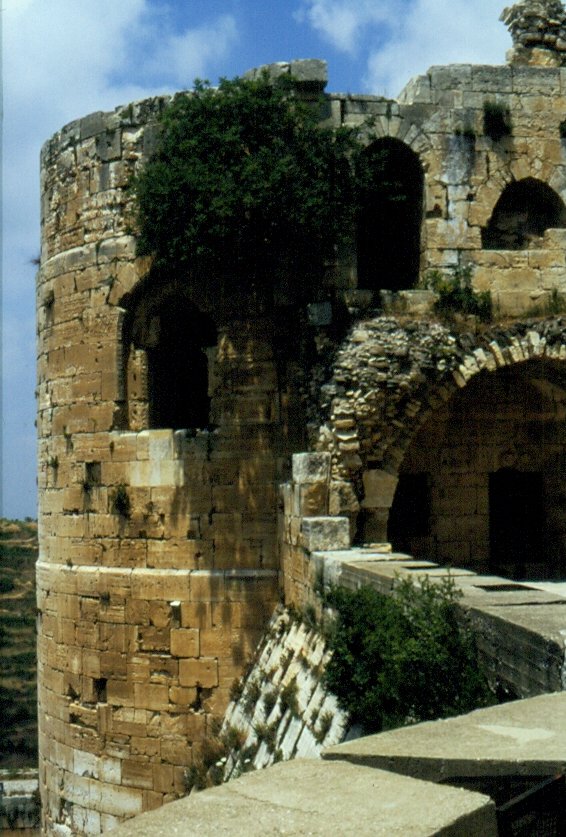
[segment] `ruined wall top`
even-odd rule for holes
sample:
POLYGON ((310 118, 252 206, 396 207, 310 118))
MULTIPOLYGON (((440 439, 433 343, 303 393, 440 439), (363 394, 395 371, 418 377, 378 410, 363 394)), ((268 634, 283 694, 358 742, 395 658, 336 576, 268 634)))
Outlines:
POLYGON ((522 0, 514 5, 503 10, 500 18, 508 27, 513 40, 513 49, 509 51, 507 57, 510 63, 527 65, 556 66, 566 65, 566 12, 561 0, 522 0))

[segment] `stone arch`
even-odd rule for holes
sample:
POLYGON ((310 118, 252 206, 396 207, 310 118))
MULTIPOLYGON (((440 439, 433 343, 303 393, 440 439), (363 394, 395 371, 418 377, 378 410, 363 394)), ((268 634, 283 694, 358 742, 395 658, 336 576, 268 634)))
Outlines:
MULTIPOLYGON (((455 439, 459 440, 474 430, 483 459, 479 467, 473 445, 446 445, 446 454, 455 461, 441 463, 444 473, 467 474, 466 449, 474 462, 475 473, 481 474, 484 507, 488 500, 488 475, 509 466, 544 482, 548 523, 544 546, 552 561, 538 568, 539 575, 566 573, 566 498, 561 487, 566 473, 566 433, 561 430, 566 413, 566 323, 556 320, 514 324, 511 328, 474 335, 452 333, 441 324, 416 322, 404 326, 392 318, 381 317, 357 325, 338 356, 333 379, 324 390, 330 415, 320 434, 319 449, 332 452, 334 479, 354 485, 361 507, 358 517, 358 539, 362 542, 387 540, 390 511, 397 491, 405 494, 405 510, 416 495, 437 505, 433 510, 439 520, 439 480, 430 479, 430 469, 419 452, 430 448, 438 425, 449 429, 456 413, 455 439), (486 426, 499 415, 504 429, 496 446, 494 429, 481 430, 482 408, 486 426), (527 418, 516 418, 527 403, 531 412, 527 418), (500 391, 511 393, 505 403, 500 391)), ((489 563, 489 526, 470 550, 471 535, 460 539, 461 549, 448 556, 448 531, 454 524, 454 514, 444 514, 445 533, 422 531, 423 510, 414 532, 409 533, 412 553, 483 569, 498 569, 489 563)), ((537 569, 533 560, 533 567, 522 569, 516 564, 498 568, 508 575, 531 575, 537 569)), ((437 438, 434 444, 436 455, 443 448, 437 438)), ((408 549, 409 543, 396 543, 398 547, 408 549)))
POLYGON ((528 177, 508 184, 500 195, 487 224, 482 231, 482 242, 484 249, 500 249, 515 250, 527 248, 532 245, 533 240, 543 235, 547 228, 566 228, 566 207, 562 199, 548 184, 531 177, 528 177))
POLYGON ((122 303, 126 310, 122 332, 122 346, 123 378, 125 382, 125 425, 132 430, 151 428, 191 429, 206 428, 210 423, 210 408, 209 381, 214 354, 218 340, 216 324, 206 312, 197 306, 184 285, 174 281, 152 281, 150 275, 122 303))
POLYGON ((423 219, 424 173, 419 157, 406 143, 392 137, 382 137, 369 144, 364 152, 363 165, 367 165, 367 173, 360 197, 360 207, 356 228, 357 269, 358 287, 376 292, 380 290, 399 290, 414 287, 418 281, 421 258, 421 231, 423 219))

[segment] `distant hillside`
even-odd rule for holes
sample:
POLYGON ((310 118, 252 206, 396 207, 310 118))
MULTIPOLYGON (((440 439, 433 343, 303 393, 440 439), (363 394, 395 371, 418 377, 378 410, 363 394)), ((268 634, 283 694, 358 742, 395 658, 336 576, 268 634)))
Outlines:
POLYGON ((2 731, 0 738, 0 768, 21 767, 35 765, 37 757, 36 658, 35 616, 35 564, 38 555, 37 526, 35 521, 11 521, 0 518, 0 712, 2 731))

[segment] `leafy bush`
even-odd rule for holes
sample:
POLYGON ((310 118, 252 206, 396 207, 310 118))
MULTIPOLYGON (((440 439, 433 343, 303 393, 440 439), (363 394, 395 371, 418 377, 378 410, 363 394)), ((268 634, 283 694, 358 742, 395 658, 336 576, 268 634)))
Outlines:
POLYGON ((327 686, 337 697, 353 723, 361 724, 366 732, 375 732, 421 721, 458 714, 492 702, 492 695, 478 667, 476 649, 471 635, 457 622, 455 608, 458 594, 450 578, 434 585, 426 577, 417 584, 410 580, 401 581, 391 596, 384 597, 367 586, 354 592, 335 587, 329 594, 328 603, 337 611, 337 623, 329 644, 333 653, 326 672, 327 686))
POLYGON ((439 295, 435 305, 435 310, 440 314, 446 316, 456 313, 460 313, 477 316, 482 322, 489 322, 492 318, 492 301, 490 292, 488 291, 478 293, 473 290, 471 282, 471 267, 457 267, 451 275, 444 275, 437 271, 432 271, 428 277, 428 287, 439 295))
POLYGON ((14 587, 14 582, 11 578, 0 576, 0 593, 7 593, 13 591, 14 587))
POLYGON ((214 274, 226 275, 228 265, 234 281, 253 281, 270 276, 276 255, 289 254, 299 290, 302 286, 299 277, 319 275, 353 217, 354 186, 350 157, 356 145, 352 131, 320 128, 317 109, 294 96, 290 79, 271 80, 266 73, 257 80, 221 80, 217 89, 197 80, 193 92, 177 95, 162 114, 160 142, 156 153, 133 183, 137 210, 138 254, 155 256, 154 268, 190 272, 204 280, 214 274))

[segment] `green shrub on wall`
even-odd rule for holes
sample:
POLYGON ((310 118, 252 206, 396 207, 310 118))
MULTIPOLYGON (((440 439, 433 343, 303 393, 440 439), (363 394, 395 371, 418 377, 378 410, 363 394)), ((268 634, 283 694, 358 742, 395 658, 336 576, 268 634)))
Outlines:
POLYGON ((436 271, 431 271, 427 277, 427 286, 438 295, 435 305, 435 309, 440 315, 448 318, 455 314, 473 315, 478 317, 481 322, 490 322, 493 315, 492 299, 490 291, 476 292, 472 286, 472 271, 470 266, 455 268, 451 274, 446 275, 436 271))
POLYGON ((328 687, 337 697, 353 723, 361 725, 367 733, 432 719, 456 715, 495 701, 479 668, 473 637, 457 621, 455 604, 459 596, 450 578, 434 585, 425 577, 417 583, 409 579, 400 582, 391 596, 383 596, 367 586, 354 592, 341 588, 333 588, 328 595, 327 602, 336 612, 336 622, 329 641, 332 654, 325 676, 328 687))
POLYGON ((202 279, 211 274, 229 275, 236 281, 268 280, 278 255, 286 254, 299 288, 301 277, 320 274, 354 217, 354 188, 351 159, 358 146, 353 132, 319 127, 319 106, 303 102, 293 93, 290 79, 271 80, 266 74, 257 80, 223 79, 215 89, 205 82, 196 82, 193 93, 176 95, 162 115, 159 149, 132 184, 136 199, 139 255, 154 255, 156 267, 192 273, 202 279))

